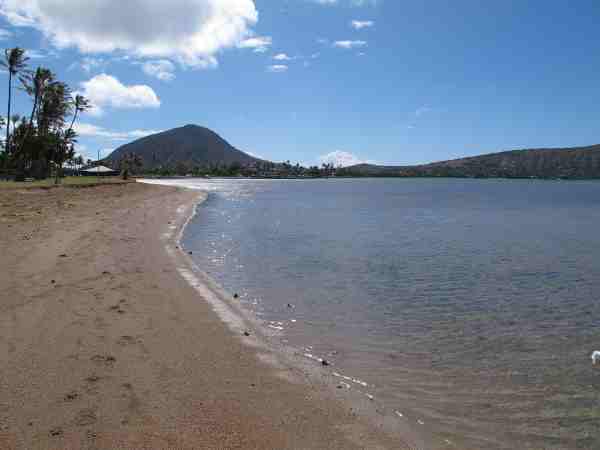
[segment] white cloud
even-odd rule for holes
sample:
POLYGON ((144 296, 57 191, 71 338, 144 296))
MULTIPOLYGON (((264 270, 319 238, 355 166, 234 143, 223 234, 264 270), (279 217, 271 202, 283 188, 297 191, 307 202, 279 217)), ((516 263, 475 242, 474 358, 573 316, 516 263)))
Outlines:
POLYGON ((243 40, 238 44, 238 48, 251 48, 254 52, 259 53, 263 53, 267 51, 272 44, 272 38, 268 36, 255 36, 243 40))
POLYGON ((337 150, 324 155, 319 156, 318 160, 320 164, 332 164, 336 167, 345 167, 359 164, 367 162, 361 159, 355 155, 351 153, 345 151, 337 150))
POLYGON ((288 69, 288 65, 278 64, 276 65, 271 65, 267 67, 267 71, 270 72, 275 73, 279 73, 286 72, 288 69))
POLYGON ((364 28, 369 28, 374 26, 374 22, 372 21, 368 21, 352 20, 350 24, 352 28, 357 29, 355 30, 360 30, 364 28))
POLYGON ((93 106, 89 113, 93 115, 102 115, 105 107, 117 109, 129 109, 158 108, 161 103, 158 97, 152 88, 146 85, 132 85, 128 86, 121 83, 117 78, 103 73, 94 77, 87 81, 81 83, 81 94, 88 98, 93 106))
POLYGON ((364 47, 368 44, 367 43, 366 41, 358 40, 342 40, 340 41, 335 41, 333 45, 335 48, 350 49, 364 47))
POLYGON ((174 71, 175 67, 173 63, 168 60, 151 60, 153 61, 148 61, 142 64, 142 68, 143 72, 150 76, 154 77, 162 81, 172 81, 175 77, 174 71))
POLYGON ((117 141, 123 141, 131 139, 136 139, 160 132, 160 130, 148 130, 138 129, 124 132, 108 130, 102 127, 87 123, 81 122, 75 124, 74 128, 78 135, 85 137, 89 137, 102 138, 117 141))
POLYGON ((286 53, 280 53, 273 56, 273 59, 279 61, 288 61, 292 60, 291 56, 290 58, 286 53))
POLYGON ((174 59, 185 65, 203 68, 216 65, 215 55, 221 50, 235 46, 252 34, 251 27, 258 22, 258 14, 253 0, 108 0, 98 1, 64 0, 0 0, 0 12, 12 25, 36 28, 58 48, 75 48, 84 53, 100 53, 118 51, 137 57, 174 59))

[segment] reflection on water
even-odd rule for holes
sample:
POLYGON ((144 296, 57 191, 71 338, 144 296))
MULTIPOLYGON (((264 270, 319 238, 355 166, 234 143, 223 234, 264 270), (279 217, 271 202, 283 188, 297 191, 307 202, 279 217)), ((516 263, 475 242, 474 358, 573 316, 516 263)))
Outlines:
POLYGON ((283 337, 299 347, 309 347, 314 355, 328 355, 344 372, 375 385, 374 396, 384 399, 387 408, 435 433, 441 448, 600 448, 600 369, 594 371, 589 354, 600 347, 600 190, 600 182, 571 182, 478 180, 364 180, 185 180, 213 192, 186 231, 185 242, 201 265, 229 291, 242 293, 242 301, 281 331, 283 337))

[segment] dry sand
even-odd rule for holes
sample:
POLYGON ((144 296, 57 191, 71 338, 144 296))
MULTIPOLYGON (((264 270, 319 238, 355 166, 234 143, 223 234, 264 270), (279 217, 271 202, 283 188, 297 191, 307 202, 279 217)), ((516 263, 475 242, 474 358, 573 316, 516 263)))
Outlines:
POLYGON ((219 319, 209 304, 176 271, 190 262, 176 248, 176 236, 202 193, 133 183, 80 189, 68 188, 0 191, 0 449, 69 448, 189 448, 298 449, 407 448, 398 437, 382 433, 317 386, 289 381, 303 379, 293 368, 271 368, 257 357, 258 350, 243 343, 245 338, 229 330, 219 319))

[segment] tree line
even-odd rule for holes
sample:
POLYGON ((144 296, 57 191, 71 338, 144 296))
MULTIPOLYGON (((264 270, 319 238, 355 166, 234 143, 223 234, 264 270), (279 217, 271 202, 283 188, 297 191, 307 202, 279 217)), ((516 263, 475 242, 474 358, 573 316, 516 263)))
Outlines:
POLYGON ((39 179, 54 176, 55 182, 59 183, 66 161, 76 165, 82 163, 82 158, 75 155, 75 145, 77 141, 77 134, 74 129, 76 121, 80 115, 91 107, 90 102, 83 95, 74 94, 68 84, 62 81, 49 68, 37 67, 34 71, 28 67, 28 59, 23 48, 16 47, 5 50, 4 60, 0 60, 0 66, 6 70, 8 77, 8 101, 6 118, 0 117, 0 122, 5 128, 5 137, 0 154, 0 171, 13 177, 15 181, 22 181, 28 177, 39 179), (31 101, 31 110, 25 115, 15 114, 11 111, 15 87, 26 94, 31 101))

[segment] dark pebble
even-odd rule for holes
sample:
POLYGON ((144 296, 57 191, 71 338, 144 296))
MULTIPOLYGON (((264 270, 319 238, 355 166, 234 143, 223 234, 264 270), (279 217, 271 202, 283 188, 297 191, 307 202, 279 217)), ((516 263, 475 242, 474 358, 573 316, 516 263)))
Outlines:
POLYGON ((233 296, 233 298, 237 299, 238 297, 239 299, 239 296, 236 292, 233 296))
POLYGON ((55 280, 51 280, 51 282, 53 285, 56 281, 55 280))
POLYGON ((244 332, 244 336, 248 337, 249 335, 250 337, 250 333, 246 331, 244 332))
POLYGON ((323 359, 321 362, 323 366, 329 366, 330 364, 327 360, 323 359))

